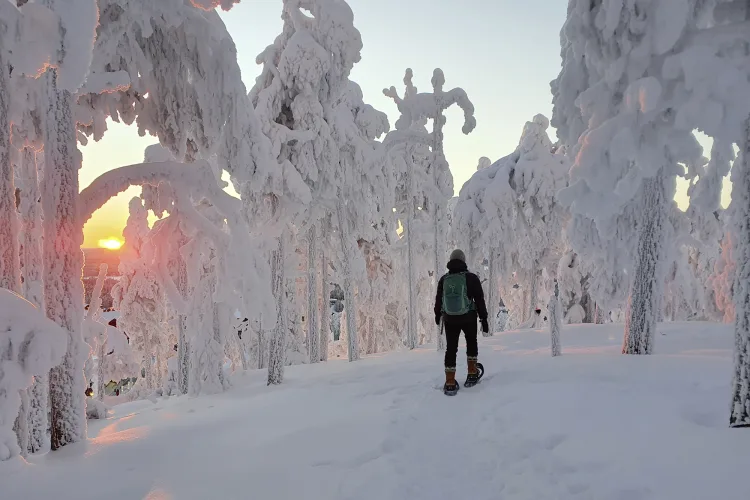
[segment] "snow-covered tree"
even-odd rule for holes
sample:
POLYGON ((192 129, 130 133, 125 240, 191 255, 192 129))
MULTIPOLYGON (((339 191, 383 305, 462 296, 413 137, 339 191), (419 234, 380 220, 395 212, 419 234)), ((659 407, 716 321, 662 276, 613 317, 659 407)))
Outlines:
MULTIPOLYGON (((190 307, 191 313, 188 320, 189 341, 191 357, 190 368, 189 393, 193 395, 223 392, 230 385, 223 370, 225 345, 229 332, 230 313, 225 304, 218 301, 217 280, 216 271, 220 264, 216 250, 209 240, 194 238, 180 250, 185 254, 188 273, 188 282, 192 284, 191 288, 190 307)), ((218 227, 223 229, 223 219, 213 206, 205 203, 197 208, 206 218, 218 227)))
POLYGON ((148 236, 150 231, 147 218, 148 214, 140 198, 136 197, 131 199, 129 206, 130 214, 123 232, 124 244, 121 250, 119 270, 120 279, 112 290, 115 308, 120 311, 119 326, 130 338, 139 356, 145 376, 141 383, 142 389, 153 390, 160 384, 153 361, 155 357, 155 345, 162 331, 165 318, 164 299, 157 274, 151 265, 153 251, 148 236))
POLYGON ((0 461, 7 460, 22 453, 13 426, 18 415, 21 401, 20 392, 24 392, 31 384, 35 374, 46 372, 62 360, 66 350, 68 334, 53 322, 49 320, 34 306, 24 299, 8 290, 0 289, 0 328, 3 332, 0 342, 0 461))
POLYGON ((78 220, 78 173, 82 159, 77 149, 75 118, 73 114, 73 94, 80 86, 87 75, 98 16, 96 0, 82 0, 74 2, 62 2, 58 0, 43 0, 59 17, 60 44, 57 49, 57 57, 45 74, 43 101, 47 110, 42 119, 44 126, 44 173, 41 191, 44 222, 43 254, 44 258, 44 296, 47 316, 68 331, 68 350, 61 365, 50 371, 51 430, 51 446, 53 450, 86 439, 86 426, 83 365, 89 352, 81 337, 81 328, 83 316, 83 286, 81 281, 83 232, 78 220))
MULTIPOLYGON (((447 221, 446 210, 448 202, 453 195, 453 179, 443 152, 445 118, 444 112, 456 103, 464 111, 463 134, 470 134, 476 126, 474 107, 464 90, 460 88, 444 91, 445 77, 442 69, 436 68, 431 79, 433 93, 418 93, 412 82, 412 70, 407 68, 404 80, 407 88, 402 99, 394 87, 383 90, 384 94, 394 100, 401 114, 395 125, 396 129, 385 141, 387 148, 403 143, 403 155, 405 159, 403 197, 406 207, 406 231, 408 240, 415 233, 416 211, 421 211, 432 217, 432 231, 433 239, 432 250, 433 260, 430 271, 434 285, 442 274, 446 253, 442 246, 447 233, 447 221), (428 119, 433 119, 433 132, 427 133, 425 126, 428 119)), ((413 245, 409 242, 409 274, 410 302, 407 332, 407 347, 414 349, 417 345, 415 298, 413 294, 416 289, 413 245)))
MULTIPOLYGON (((664 59, 684 46, 687 34, 700 13, 696 2, 654 2, 650 0, 637 0, 631 3, 574 1, 570 3, 567 22, 563 30, 563 66, 560 77, 552 84, 556 100, 555 121, 562 129, 561 137, 574 153, 576 162, 571 170, 571 186, 560 196, 573 212, 572 230, 586 227, 578 218, 593 220, 601 238, 609 241, 618 236, 635 241, 632 258, 625 269, 632 269, 631 289, 623 353, 646 354, 652 352, 655 327, 661 304, 668 246, 670 241, 669 204, 675 189, 674 178, 680 171, 679 163, 691 166, 702 162, 702 152, 690 129, 683 129, 672 109, 681 96, 664 78, 664 59), (634 221, 623 217, 629 209, 634 211, 634 221)), ((590 251, 571 237, 572 245, 588 259, 590 251)))
MULTIPOLYGON (((356 320, 359 309, 354 301, 354 290, 355 284, 359 302, 363 302, 368 310, 377 305, 379 294, 372 291, 367 269, 367 256, 363 254, 364 242, 377 242, 381 255, 384 259, 389 241, 396 236, 392 208, 394 204, 395 179, 382 147, 375 139, 388 131, 389 125, 386 115, 365 104, 360 87, 351 81, 343 88, 333 108, 336 118, 333 122, 332 132, 339 151, 338 175, 341 181, 338 191, 336 215, 339 224, 341 245, 342 278, 348 284, 344 289, 346 305, 351 313, 351 323, 347 325, 347 331, 356 330, 356 320)), ((361 351, 358 330, 356 339, 350 340, 350 359, 358 359, 361 351)), ((376 265, 376 261, 371 259, 370 264, 376 265)))
POLYGON ((691 209, 711 213, 717 209, 722 179, 729 170, 729 163, 733 157, 732 144, 738 144, 740 153, 732 169, 733 184, 730 229, 734 243, 733 255, 737 266, 732 293, 734 298, 736 348, 730 425, 741 427, 750 425, 750 369, 750 324, 748 308, 750 292, 747 286, 750 239, 747 221, 749 192, 748 144, 750 140, 750 104, 746 97, 750 91, 750 65, 748 61, 748 43, 746 35, 750 16, 750 4, 742 0, 715 0, 706 2, 688 2, 682 9, 688 11, 687 20, 699 19, 688 26, 687 42, 675 53, 665 59, 663 75, 680 94, 681 99, 671 104, 677 124, 685 129, 699 129, 714 139, 711 162, 699 173, 701 177, 691 193, 691 209))
POLYGON ((504 289, 509 296, 511 287, 520 283, 523 299, 522 312, 523 321, 528 320, 539 305, 539 286, 544 270, 550 275, 555 275, 562 248, 562 229, 567 214, 557 199, 557 192, 566 185, 568 162, 565 156, 556 153, 546 131, 550 123, 543 115, 537 115, 533 121, 526 123, 517 149, 510 155, 485 168, 478 170, 461 189, 454 214, 454 228, 468 243, 468 248, 478 248, 476 255, 485 256, 489 260, 490 282, 494 284, 496 271, 505 277, 504 289))
MULTIPOLYGON (((429 275, 431 268, 429 235, 431 231, 428 211, 424 210, 429 183, 428 179, 430 151, 426 139, 427 131, 426 127, 427 119, 423 118, 406 124, 401 121, 397 122, 395 130, 389 133, 386 139, 386 147, 393 148, 394 164, 399 175, 399 183, 397 187, 397 214, 403 224, 401 238, 406 242, 405 255, 405 262, 407 281, 406 288, 408 296, 406 324, 406 346, 412 349, 419 345, 420 332, 430 328, 427 322, 431 321, 428 301, 418 301, 419 292, 429 287, 429 275), (409 140, 408 133, 418 134, 422 141, 409 140)), ((404 79, 404 99, 417 95, 417 89, 413 84, 411 71, 407 70, 404 79)), ((397 100, 398 96, 393 87, 383 93, 397 100)))
MULTIPOLYGON (((353 287, 358 280, 352 278, 365 274, 352 225, 365 206, 345 202, 356 197, 352 189, 369 190, 378 180, 375 170, 360 171, 374 165, 367 150, 373 150, 372 140, 388 128, 385 117, 364 104, 359 87, 348 79, 352 67, 360 58, 361 38, 353 23, 353 15, 346 2, 325 0, 289 0, 284 2, 282 35, 257 58, 265 67, 250 94, 265 133, 271 141, 279 168, 265 191, 274 198, 271 219, 298 225, 307 232, 309 266, 318 266, 314 225, 329 214, 335 216, 335 232, 343 249, 341 261, 348 307, 356 310, 353 287)), ((353 322, 356 316, 349 315, 349 359, 354 360, 359 358, 358 336, 353 322)), ((272 365, 279 373, 269 375, 269 383, 280 383, 282 362, 273 355, 272 365)), ((284 345, 282 327, 278 326, 271 345, 284 345)), ((279 294, 287 278, 273 278, 279 294)), ((377 201, 378 192, 370 192, 364 199, 377 201)), ((310 293, 308 311, 317 301, 310 293)), ((308 268, 311 284, 316 272, 308 268)), ((283 272, 284 266, 279 262, 273 267, 283 272)), ((281 234, 279 245, 289 245, 281 234)), ((282 311, 276 311, 281 320, 287 315, 282 311)), ((313 321, 307 337, 314 334, 313 321)), ((282 248, 278 248, 275 255, 283 255, 282 248)))
MULTIPOLYGON (((171 234, 184 223, 215 240, 219 263, 216 301, 243 305, 248 315, 273 310, 268 282, 263 280, 268 268, 254 242, 247 220, 235 204, 213 189, 218 175, 223 169, 230 173, 237 189, 249 203, 247 190, 240 184, 262 185, 266 182, 270 157, 270 145, 263 135, 241 79, 234 43, 217 13, 203 11, 215 2, 150 2, 142 0, 116 1, 102 0, 97 42, 90 76, 79 95, 77 113, 82 131, 98 140, 106 130, 106 119, 138 124, 140 134, 149 132, 158 137, 171 156, 154 169, 144 165, 124 167, 93 182, 111 197, 131 183, 146 185, 148 191, 163 191, 162 211, 168 211, 171 221, 159 230, 171 234), (227 219, 228 234, 210 228, 207 220, 190 205, 200 202, 200 195, 207 195, 227 219), (204 160, 212 160, 212 177, 205 186, 185 185, 189 177, 204 175, 204 160), (183 175, 175 169, 174 157, 199 166, 183 175), (238 267, 242 272, 230 272, 238 267)), ((184 266, 174 266, 175 242, 169 242, 153 256, 162 286, 178 313, 178 337, 185 339, 187 293, 184 266)), ((88 192, 92 207, 100 206, 107 198, 88 192)), ((180 360, 187 361, 186 342, 179 342, 180 360)), ((91 213, 88 206, 82 213, 84 221, 91 213)), ((232 2, 223 2, 222 8, 229 8, 232 2)))

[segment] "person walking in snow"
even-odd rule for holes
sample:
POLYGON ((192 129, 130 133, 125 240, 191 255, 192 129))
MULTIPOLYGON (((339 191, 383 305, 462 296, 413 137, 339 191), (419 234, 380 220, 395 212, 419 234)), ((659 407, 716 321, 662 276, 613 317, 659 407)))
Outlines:
POLYGON ((477 383, 480 376, 478 368, 477 320, 479 319, 484 333, 489 333, 488 315, 481 283, 477 275, 468 271, 464 252, 456 248, 451 254, 447 265, 448 273, 442 276, 438 283, 434 309, 436 325, 440 325, 441 319, 444 325, 447 343, 444 363, 446 379, 443 392, 452 396, 460 388, 455 379, 457 353, 460 334, 462 330, 466 339, 468 372, 464 387, 471 387, 477 383))

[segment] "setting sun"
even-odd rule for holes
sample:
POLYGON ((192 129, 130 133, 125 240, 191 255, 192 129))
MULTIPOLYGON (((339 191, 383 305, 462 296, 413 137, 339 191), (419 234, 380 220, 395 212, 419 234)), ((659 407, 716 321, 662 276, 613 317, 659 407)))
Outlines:
POLYGON ((111 250, 116 250, 120 249, 123 244, 123 242, 115 238, 109 238, 107 239, 103 239, 98 241, 98 245, 99 247, 111 250))

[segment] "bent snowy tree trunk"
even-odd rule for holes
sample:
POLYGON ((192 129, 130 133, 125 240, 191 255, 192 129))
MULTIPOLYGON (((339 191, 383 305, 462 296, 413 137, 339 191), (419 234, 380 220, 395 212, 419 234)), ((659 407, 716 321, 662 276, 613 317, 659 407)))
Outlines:
POLYGON ((85 391, 86 385, 83 369, 88 353, 82 338, 81 328, 83 315, 83 287, 81 279, 83 264, 81 246, 83 242, 83 232, 78 216, 78 205, 80 156, 77 151, 76 136, 72 112, 72 93, 57 88, 56 70, 52 69, 45 74, 45 96, 46 112, 44 118, 45 165, 42 198, 44 238, 43 244, 44 266, 44 293, 47 316, 68 331, 68 346, 62 364, 51 370, 49 379, 51 410, 51 446, 53 450, 86 439, 85 391))
POLYGON ((623 354, 651 354, 663 295, 665 244, 668 220, 667 207, 667 180, 661 170, 657 175, 644 181, 641 210, 642 218, 634 265, 634 272, 626 317, 625 334, 622 351, 623 354))
POLYGON ((317 270, 318 261, 317 252, 317 237, 315 224, 312 224, 308 233, 308 306, 307 328, 308 350, 309 359, 310 363, 316 363, 320 361, 320 333, 318 329, 318 303, 317 270))
POLYGON ((735 217, 736 237, 735 242, 737 271, 734 284, 735 330, 734 372, 732 386, 732 398, 730 420, 730 427, 750 427, 750 118, 745 125, 745 141, 741 153, 741 162, 735 163, 735 168, 740 167, 741 171, 733 188, 732 203, 736 205, 735 217))

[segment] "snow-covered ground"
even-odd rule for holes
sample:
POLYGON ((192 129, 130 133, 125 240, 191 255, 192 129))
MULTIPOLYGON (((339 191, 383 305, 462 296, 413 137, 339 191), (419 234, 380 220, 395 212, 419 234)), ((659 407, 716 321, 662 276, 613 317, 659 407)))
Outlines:
POLYGON ((655 356, 621 356, 622 325, 566 327, 562 335, 563 357, 551 358, 547 331, 510 332, 480 341, 480 358, 488 370, 481 384, 452 398, 442 395, 442 356, 431 348, 371 357, 356 363, 333 361, 319 365, 289 367, 284 385, 267 388, 265 373, 252 373, 222 395, 121 404, 109 420, 89 423, 89 441, 42 457, 0 463, 2 500, 59 500, 212 499, 399 500, 486 499, 695 500, 747 498, 747 467, 750 456, 750 433, 728 429, 732 334, 727 326, 701 323, 660 324, 655 356))

